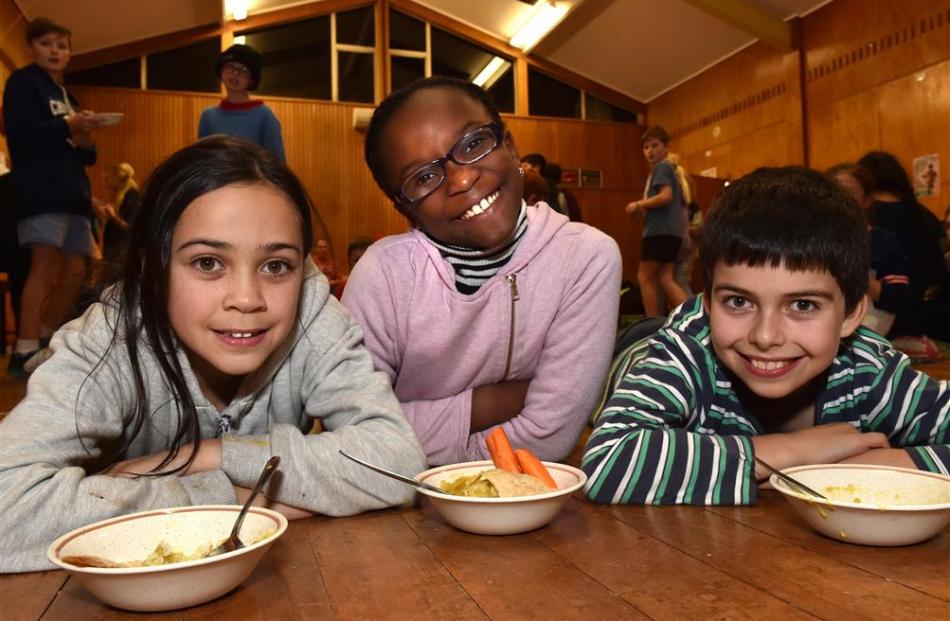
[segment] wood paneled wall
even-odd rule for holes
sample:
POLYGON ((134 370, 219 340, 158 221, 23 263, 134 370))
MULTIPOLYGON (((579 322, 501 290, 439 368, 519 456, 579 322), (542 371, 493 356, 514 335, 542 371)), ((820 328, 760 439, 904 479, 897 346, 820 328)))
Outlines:
POLYGON ((716 166, 718 176, 733 179, 760 166, 806 163, 821 170, 840 161, 853 161, 871 149, 893 151, 911 173, 913 157, 940 152, 943 170, 940 197, 924 197, 920 200, 941 217, 950 200, 950 32, 950 2, 946 0, 910 0, 887 3, 874 0, 836 0, 800 20, 803 53, 780 54, 759 42, 741 51, 648 104, 648 122, 661 124, 673 135, 671 149, 682 153, 684 165, 693 173, 716 166))
MULTIPOLYGON (((19 8, 13 0, 0 0, 0 100, 1 100, 7 78, 13 70, 28 63, 29 59, 25 43, 26 22, 19 8)), ((0 134, 0 151, 4 152, 9 163, 9 153, 4 135, 0 134)))
MULTIPOLYGON (((375 184, 363 160, 363 134, 352 128, 353 105, 338 103, 267 97, 267 101, 281 121, 288 162, 308 189, 326 230, 326 235, 342 269, 346 270, 346 245, 358 236, 376 237, 405 231, 407 224, 375 184)), ((539 151, 563 166, 602 169, 605 189, 575 189, 585 220, 612 235, 624 251, 626 277, 635 278, 641 224, 623 215, 623 206, 642 190, 646 172, 639 146, 640 125, 516 117, 506 118, 521 153, 539 151)), ((133 166, 141 183, 165 157, 191 143, 197 137, 197 125, 201 110, 218 102, 216 96, 198 94, 86 87, 75 87, 73 91, 85 108, 103 112, 122 112, 127 115, 121 125, 96 131, 99 161, 89 172, 96 195, 105 196, 101 175, 107 165, 125 160, 133 166)))

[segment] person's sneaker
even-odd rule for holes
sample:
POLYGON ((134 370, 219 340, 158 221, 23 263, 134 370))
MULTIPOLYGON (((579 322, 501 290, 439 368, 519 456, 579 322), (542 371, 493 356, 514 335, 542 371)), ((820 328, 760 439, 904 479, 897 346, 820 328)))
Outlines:
POLYGON ((925 335, 920 336, 903 336, 891 339, 891 343, 894 348, 907 355, 914 363, 939 362, 942 358, 941 352, 935 343, 925 335))
POLYGON ((15 352, 11 354, 7 369, 7 377, 18 379, 26 379, 29 374, 25 367, 27 362, 36 354, 41 350, 33 350, 35 351, 24 353, 17 353, 15 352))

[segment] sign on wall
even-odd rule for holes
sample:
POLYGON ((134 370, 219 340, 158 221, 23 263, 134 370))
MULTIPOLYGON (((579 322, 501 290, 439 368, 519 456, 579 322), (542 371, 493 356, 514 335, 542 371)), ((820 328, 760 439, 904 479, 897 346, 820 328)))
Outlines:
POLYGON ((913 158, 913 179, 914 191, 916 196, 939 196, 940 192, 940 165, 938 152, 913 158))

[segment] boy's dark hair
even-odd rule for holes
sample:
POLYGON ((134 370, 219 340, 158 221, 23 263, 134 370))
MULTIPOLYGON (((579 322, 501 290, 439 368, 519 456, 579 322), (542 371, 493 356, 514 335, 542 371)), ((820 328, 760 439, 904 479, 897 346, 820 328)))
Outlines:
POLYGON ((381 135, 391 117, 413 94, 424 89, 445 88, 453 88, 461 91, 482 105, 493 121, 504 128, 504 124, 488 93, 478 86, 470 82, 454 78, 438 76, 418 80, 392 93, 378 105, 372 117, 366 134, 364 154, 365 160, 377 184, 390 199, 394 199, 395 190, 389 187, 384 177, 382 162, 378 149, 381 135))
POLYGON ((710 210, 700 235, 699 255, 704 266, 706 295, 711 294, 714 267, 721 261, 728 265, 737 265, 784 267, 792 271, 811 270, 828 271, 836 280, 844 295, 846 308, 849 313, 866 293, 870 261, 869 234, 860 210, 851 197, 835 183, 818 172, 799 167, 757 169, 724 189, 710 210))
POLYGON ((33 41, 46 35, 52 33, 70 38, 72 34, 70 29, 63 25, 44 17, 39 17, 30 21, 26 30, 26 41, 29 46, 33 41))
POLYGON ((539 153, 531 153, 521 157, 520 159, 521 163, 526 163, 541 170, 543 170, 547 163, 546 157, 539 153))
POLYGON ((549 184, 558 185, 561 181, 562 169, 557 163, 547 163, 542 169, 542 176, 549 184))
MULTIPOLYGON (((144 186, 141 206, 134 214, 127 236, 127 250, 117 273, 108 281, 83 295, 88 302, 99 300, 118 309, 118 316, 109 348, 86 380, 97 381, 93 376, 115 348, 123 348, 119 355, 129 360, 135 395, 133 411, 126 419, 125 444, 116 450, 119 455, 131 445, 140 431, 149 426, 152 409, 162 405, 149 402, 146 379, 140 364, 140 351, 149 350, 157 358, 164 381, 170 388, 178 407, 177 426, 169 437, 169 454, 154 470, 159 471, 174 459, 184 444, 194 442, 195 446, 186 463, 163 474, 176 474, 187 468, 197 454, 200 443, 200 419, 183 370, 175 353, 180 347, 168 316, 169 279, 168 274, 172 256, 171 242, 175 228, 185 210, 197 199, 213 191, 234 184, 267 184, 284 194, 298 212, 303 240, 303 256, 308 256, 312 243, 312 203, 303 185, 292 171, 271 151, 249 141, 224 135, 216 135, 198 141, 170 156, 156 168, 144 186)), ((82 386, 75 407, 80 411, 82 386)))
POLYGON ((658 125, 656 125, 649 128, 641 137, 641 146, 652 139, 656 139, 664 144, 668 144, 670 139, 668 134, 664 128, 658 125))
POLYGON ((894 155, 883 151, 872 151, 859 158, 858 165, 870 179, 872 191, 888 192, 894 194, 900 198, 902 202, 912 205, 918 202, 908 175, 906 171, 894 155))
POLYGON ((215 65, 215 69, 216 75, 220 78, 224 64, 228 62, 233 62, 241 64, 247 67, 251 76, 251 80, 249 81, 248 90, 252 90, 256 89, 260 82, 262 76, 263 62, 261 55, 253 48, 247 45, 241 44, 235 44, 230 47, 219 55, 215 65))

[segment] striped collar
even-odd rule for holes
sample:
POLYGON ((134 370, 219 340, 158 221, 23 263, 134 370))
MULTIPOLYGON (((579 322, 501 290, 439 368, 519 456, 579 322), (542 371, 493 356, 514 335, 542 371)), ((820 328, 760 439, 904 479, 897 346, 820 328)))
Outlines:
POLYGON ((498 272, 512 257, 527 229, 527 217, 526 204, 523 201, 514 232, 510 241, 497 250, 489 254, 482 250, 446 244, 426 234, 431 243, 437 248, 441 256, 453 267, 455 274, 455 285, 458 292, 468 295, 475 293, 481 286, 498 272))

